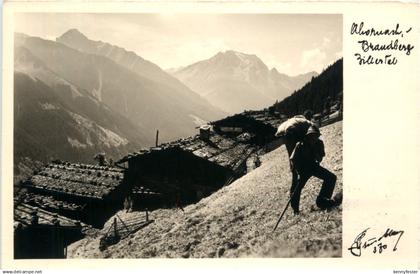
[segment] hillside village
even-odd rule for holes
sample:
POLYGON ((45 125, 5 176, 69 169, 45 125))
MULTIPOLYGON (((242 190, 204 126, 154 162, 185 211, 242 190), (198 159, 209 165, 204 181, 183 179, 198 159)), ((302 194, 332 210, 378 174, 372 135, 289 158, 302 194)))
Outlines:
MULTIPOLYGON (((302 211, 299 217, 293 216, 292 210, 288 211, 276 231, 272 230, 283 208, 287 202, 291 179, 285 147, 281 147, 261 157, 261 166, 251 170, 244 176, 196 203, 183 207, 184 212, 178 208, 157 209, 149 214, 151 224, 122 238, 119 242, 102 249, 101 239, 113 225, 113 217, 106 223, 101 231, 72 244, 68 248, 68 257, 73 258, 230 258, 246 257, 251 258, 272 257, 340 257, 342 250, 342 207, 329 211, 320 211, 313 208, 321 183, 319 179, 313 178, 307 183, 302 199, 302 211)), ((322 138, 326 145, 326 157, 323 161, 323 166, 334 172, 338 178, 335 192, 342 192, 342 122, 337 122, 321 128, 322 138)), ((115 214, 128 224, 134 220, 144 220, 146 214, 141 211, 131 211, 121 210, 115 214)), ((118 232, 125 233, 124 227, 118 218, 118 232)))
MULTIPOLYGON (((216 121, 200 128, 198 135, 162 144, 132 153, 115 162, 113 166, 102 166, 65 162, 57 160, 34 172, 33 176, 22 182, 20 192, 15 198, 15 225, 16 257, 44 256, 64 257, 69 244, 85 237, 90 233, 98 235, 112 216, 124 207, 144 215, 146 211, 185 206, 196 203, 208 196, 207 201, 219 189, 224 189, 251 170, 257 167, 255 162, 249 163, 250 159, 254 161, 270 151, 276 149, 274 134, 278 125, 288 117, 268 110, 260 111, 248 111, 216 121), (33 250, 23 243, 35 233, 44 235, 34 247, 42 250, 33 250), (59 249, 47 250, 57 238, 62 239, 59 249)), ((342 113, 334 106, 328 111, 335 112, 317 121, 321 127, 342 119, 342 113)), ((149 225, 149 220, 136 216, 137 223, 130 222, 136 228, 149 225)), ((115 235, 118 227, 126 226, 130 221, 118 221, 114 215, 115 235)), ((283 165, 288 162, 284 160, 283 165)))
MULTIPOLYGON (((342 147, 341 122, 343 118, 342 59, 327 68, 283 100, 259 110, 246 110, 229 116, 196 95, 191 95, 191 89, 153 64, 134 54, 117 47, 97 41, 92 41, 76 30, 71 30, 53 42, 20 34, 16 34, 15 110, 17 119, 15 159, 26 176, 20 175, 15 185, 14 202, 14 224, 15 258, 118 257, 186 257, 293 256, 292 251, 301 256, 338 256, 341 249, 338 241, 341 237, 341 210, 337 209, 331 216, 334 236, 324 235, 319 244, 326 248, 325 252, 314 250, 307 243, 303 252, 291 249, 285 255, 278 250, 288 238, 267 238, 258 232, 254 235, 245 232, 248 220, 267 230, 279 210, 274 204, 284 201, 289 183, 288 162, 274 135, 279 124, 309 108, 315 111, 313 122, 321 128, 328 149, 326 164, 337 172, 341 181, 342 147), (71 70, 86 57, 86 71, 91 73, 97 61, 108 76, 99 74, 100 86, 96 90, 86 76, 71 70), (219 239, 207 239, 195 230, 215 229, 212 223, 229 226, 230 241, 221 243, 227 236, 218 231, 219 239), (133 98, 134 102, 114 101, 115 83, 108 81, 114 73, 121 75, 121 85, 127 84, 124 97, 133 98), (165 125, 165 130, 183 138, 161 137, 157 131, 155 141, 150 138, 154 124, 165 125), (194 232, 194 240, 186 245, 176 242, 191 228, 194 232), (162 108, 175 110, 163 118, 161 109, 151 109, 146 106, 162 100, 162 108), (138 68, 129 72, 126 58, 117 58, 121 54, 137 59, 138 68), (157 245, 152 248, 149 241, 157 241, 153 232, 172 244, 164 247, 157 245), (150 97, 145 101, 135 95, 137 86, 141 86, 150 97), (134 247, 125 254, 117 252, 119 245, 134 247), (56 153, 50 144, 61 144, 64 139, 66 144, 58 147, 63 150, 56 153), (33 125, 33 120, 49 122, 36 129, 33 125), (74 56, 63 67, 57 60, 74 56), (92 159, 95 153, 99 163, 79 161, 87 158, 92 159), (91 52, 99 46, 109 48, 106 52, 91 52), (283 192, 275 198, 272 191, 279 187, 283 192), (50 134, 58 124, 61 129, 60 134, 50 134), (156 98, 154 89, 167 89, 156 98), (51 58, 47 56, 51 50, 61 58, 51 58), (233 235, 241 232, 246 236, 233 240, 233 235), (259 204, 265 196, 272 204, 259 204), (43 156, 34 161, 24 159, 37 156, 43 156), (210 244, 212 252, 202 253, 210 244), (277 178, 283 178, 286 183, 277 183, 277 178), (183 109, 184 104, 191 105, 188 110, 183 109), (105 154, 113 158, 105 162, 105 154), (235 217, 229 220, 232 209, 235 217), (146 66, 150 74, 143 74, 146 66), (214 220, 203 220, 206 215, 214 220), (133 239, 137 239, 139 244, 133 244, 133 239)), ((330 218, 322 212, 310 213, 302 219, 330 218)), ((238 53, 228 52, 229 58, 239 57, 238 53)), ((287 219, 286 224, 292 226, 294 221, 287 219)), ((300 223, 310 234, 307 224, 300 223)), ((309 193, 303 199, 309 204, 309 193)), ((290 86, 300 87, 300 82, 290 86)))

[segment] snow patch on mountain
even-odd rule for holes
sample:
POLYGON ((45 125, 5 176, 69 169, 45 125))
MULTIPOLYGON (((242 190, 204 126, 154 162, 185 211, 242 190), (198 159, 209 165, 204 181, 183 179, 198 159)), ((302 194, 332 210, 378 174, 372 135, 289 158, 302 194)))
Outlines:
POLYGON ((56 110, 60 109, 59 107, 53 104, 46 102, 48 103, 39 103, 40 107, 44 110, 56 110))
POLYGON ((69 142, 72 147, 77 148, 86 148, 87 146, 87 145, 80 142, 76 139, 73 139, 69 137, 67 137, 67 141, 69 142))
POLYGON ((95 97, 96 98, 101 102, 102 102, 102 73, 99 69, 98 71, 98 86, 97 90, 95 87, 92 92, 92 93, 95 97))
POLYGON ((204 120, 197 116, 192 114, 188 115, 192 118, 193 118, 193 121, 196 126, 199 126, 207 124, 208 121, 204 120))
POLYGON ((120 136, 114 132, 110 130, 98 125, 92 121, 85 118, 75 113, 70 113, 70 114, 79 127, 80 132, 84 134, 86 138, 86 145, 92 146, 93 144, 91 139, 91 135, 93 136, 97 136, 99 140, 98 141, 99 144, 109 147, 115 147, 124 145, 128 144, 128 140, 120 136))
POLYGON ((103 133, 105 138, 102 140, 105 145, 109 147, 125 145, 128 144, 128 140, 120 136, 114 132, 110 130, 99 126, 103 133))

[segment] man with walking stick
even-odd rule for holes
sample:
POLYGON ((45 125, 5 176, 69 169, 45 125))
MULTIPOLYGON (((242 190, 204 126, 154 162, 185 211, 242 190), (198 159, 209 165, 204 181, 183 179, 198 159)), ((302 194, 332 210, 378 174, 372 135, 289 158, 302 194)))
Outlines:
POLYGON ((321 209, 328 209, 340 205, 342 201, 342 197, 338 196, 331 198, 333 193, 337 176, 320 165, 320 164, 325 154, 323 141, 319 139, 320 133, 319 129, 312 125, 308 130, 302 142, 298 142, 290 157, 292 168, 298 176, 298 180, 293 182, 290 190, 291 204, 295 214, 299 214, 299 205, 301 192, 308 180, 313 176, 314 176, 323 180, 322 186, 316 201, 316 205, 321 209))
MULTIPOLYGON (((300 141, 302 141, 309 127, 315 125, 311 121, 313 114, 312 110, 306 110, 303 115, 297 115, 287 120, 280 125, 275 135, 279 139, 282 144, 285 144, 288 155, 290 160, 290 157, 296 145, 300 141)), ((290 167, 292 174, 292 182, 295 182, 297 179, 297 175, 290 162, 290 167)))
POLYGON ((290 156, 290 165, 293 176, 292 183, 290 190, 290 198, 281 215, 274 229, 274 231, 277 227, 288 207, 290 203, 296 216, 299 214, 299 207, 301 192, 306 183, 310 177, 314 176, 323 180, 323 183, 319 194, 316 200, 316 205, 321 209, 328 209, 340 205, 342 201, 342 195, 337 195, 333 199, 331 198, 336 182, 336 175, 319 165, 325 155, 325 154, 323 141, 319 139, 320 135, 319 129, 312 124, 307 130, 305 135, 302 141, 297 142, 290 156))

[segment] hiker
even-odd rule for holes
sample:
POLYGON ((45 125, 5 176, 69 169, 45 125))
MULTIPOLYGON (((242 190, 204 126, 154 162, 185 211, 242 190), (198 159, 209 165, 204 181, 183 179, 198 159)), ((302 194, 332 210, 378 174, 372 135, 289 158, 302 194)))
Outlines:
MULTIPOLYGON (((284 122, 279 126, 275 136, 279 138, 281 143, 285 144, 287 152, 288 152, 289 160, 290 161, 290 157, 296 145, 300 141, 302 141, 309 127, 315 125, 311 121, 314 113, 310 110, 306 110, 303 115, 297 115, 289 119, 284 122)), ((291 162, 289 162, 291 173, 292 171, 292 185, 296 184, 297 176, 296 171, 292 167, 291 162)))
POLYGON ((313 115, 312 110, 306 110, 303 115, 297 115, 287 120, 280 125, 275 135, 276 137, 281 138, 286 147, 289 156, 289 158, 297 142, 301 141, 304 137, 309 127, 315 125, 311 122, 313 115))
POLYGON ((322 186, 316 201, 316 205, 321 209, 326 209, 341 205, 342 197, 337 196, 333 199, 331 198, 333 193, 336 181, 336 175, 319 165, 325 155, 323 140, 318 139, 321 135, 319 129, 315 126, 310 126, 303 140, 297 143, 290 157, 290 161, 293 169, 297 176, 297 180, 293 181, 290 191, 291 199, 291 205, 296 215, 299 214, 299 205, 301 192, 307 181, 313 176, 314 176, 323 180, 322 186))

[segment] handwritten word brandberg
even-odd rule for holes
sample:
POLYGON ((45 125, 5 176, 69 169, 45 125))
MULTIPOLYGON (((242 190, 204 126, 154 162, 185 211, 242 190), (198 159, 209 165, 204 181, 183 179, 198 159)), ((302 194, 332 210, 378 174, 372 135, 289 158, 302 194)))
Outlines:
MULTIPOLYGON (((412 29, 411 27, 404 31, 400 29, 400 25, 397 23, 393 29, 386 29, 364 28, 364 21, 359 24, 355 23, 352 24, 350 34, 353 35, 365 36, 370 38, 357 41, 361 45, 361 50, 366 53, 368 52, 381 51, 395 51, 404 52, 408 56, 414 48, 414 46, 408 43, 401 43, 397 38, 404 39, 404 34, 409 33, 412 29), (381 44, 377 43, 373 43, 368 40, 372 37, 377 37, 380 36, 388 36, 394 38, 387 43, 381 44)), ((355 53, 356 58, 360 65, 384 64, 391 65, 396 65, 398 61, 397 57, 396 57, 391 54, 386 54, 382 57, 375 57, 371 55, 363 56, 359 53, 355 53)))

